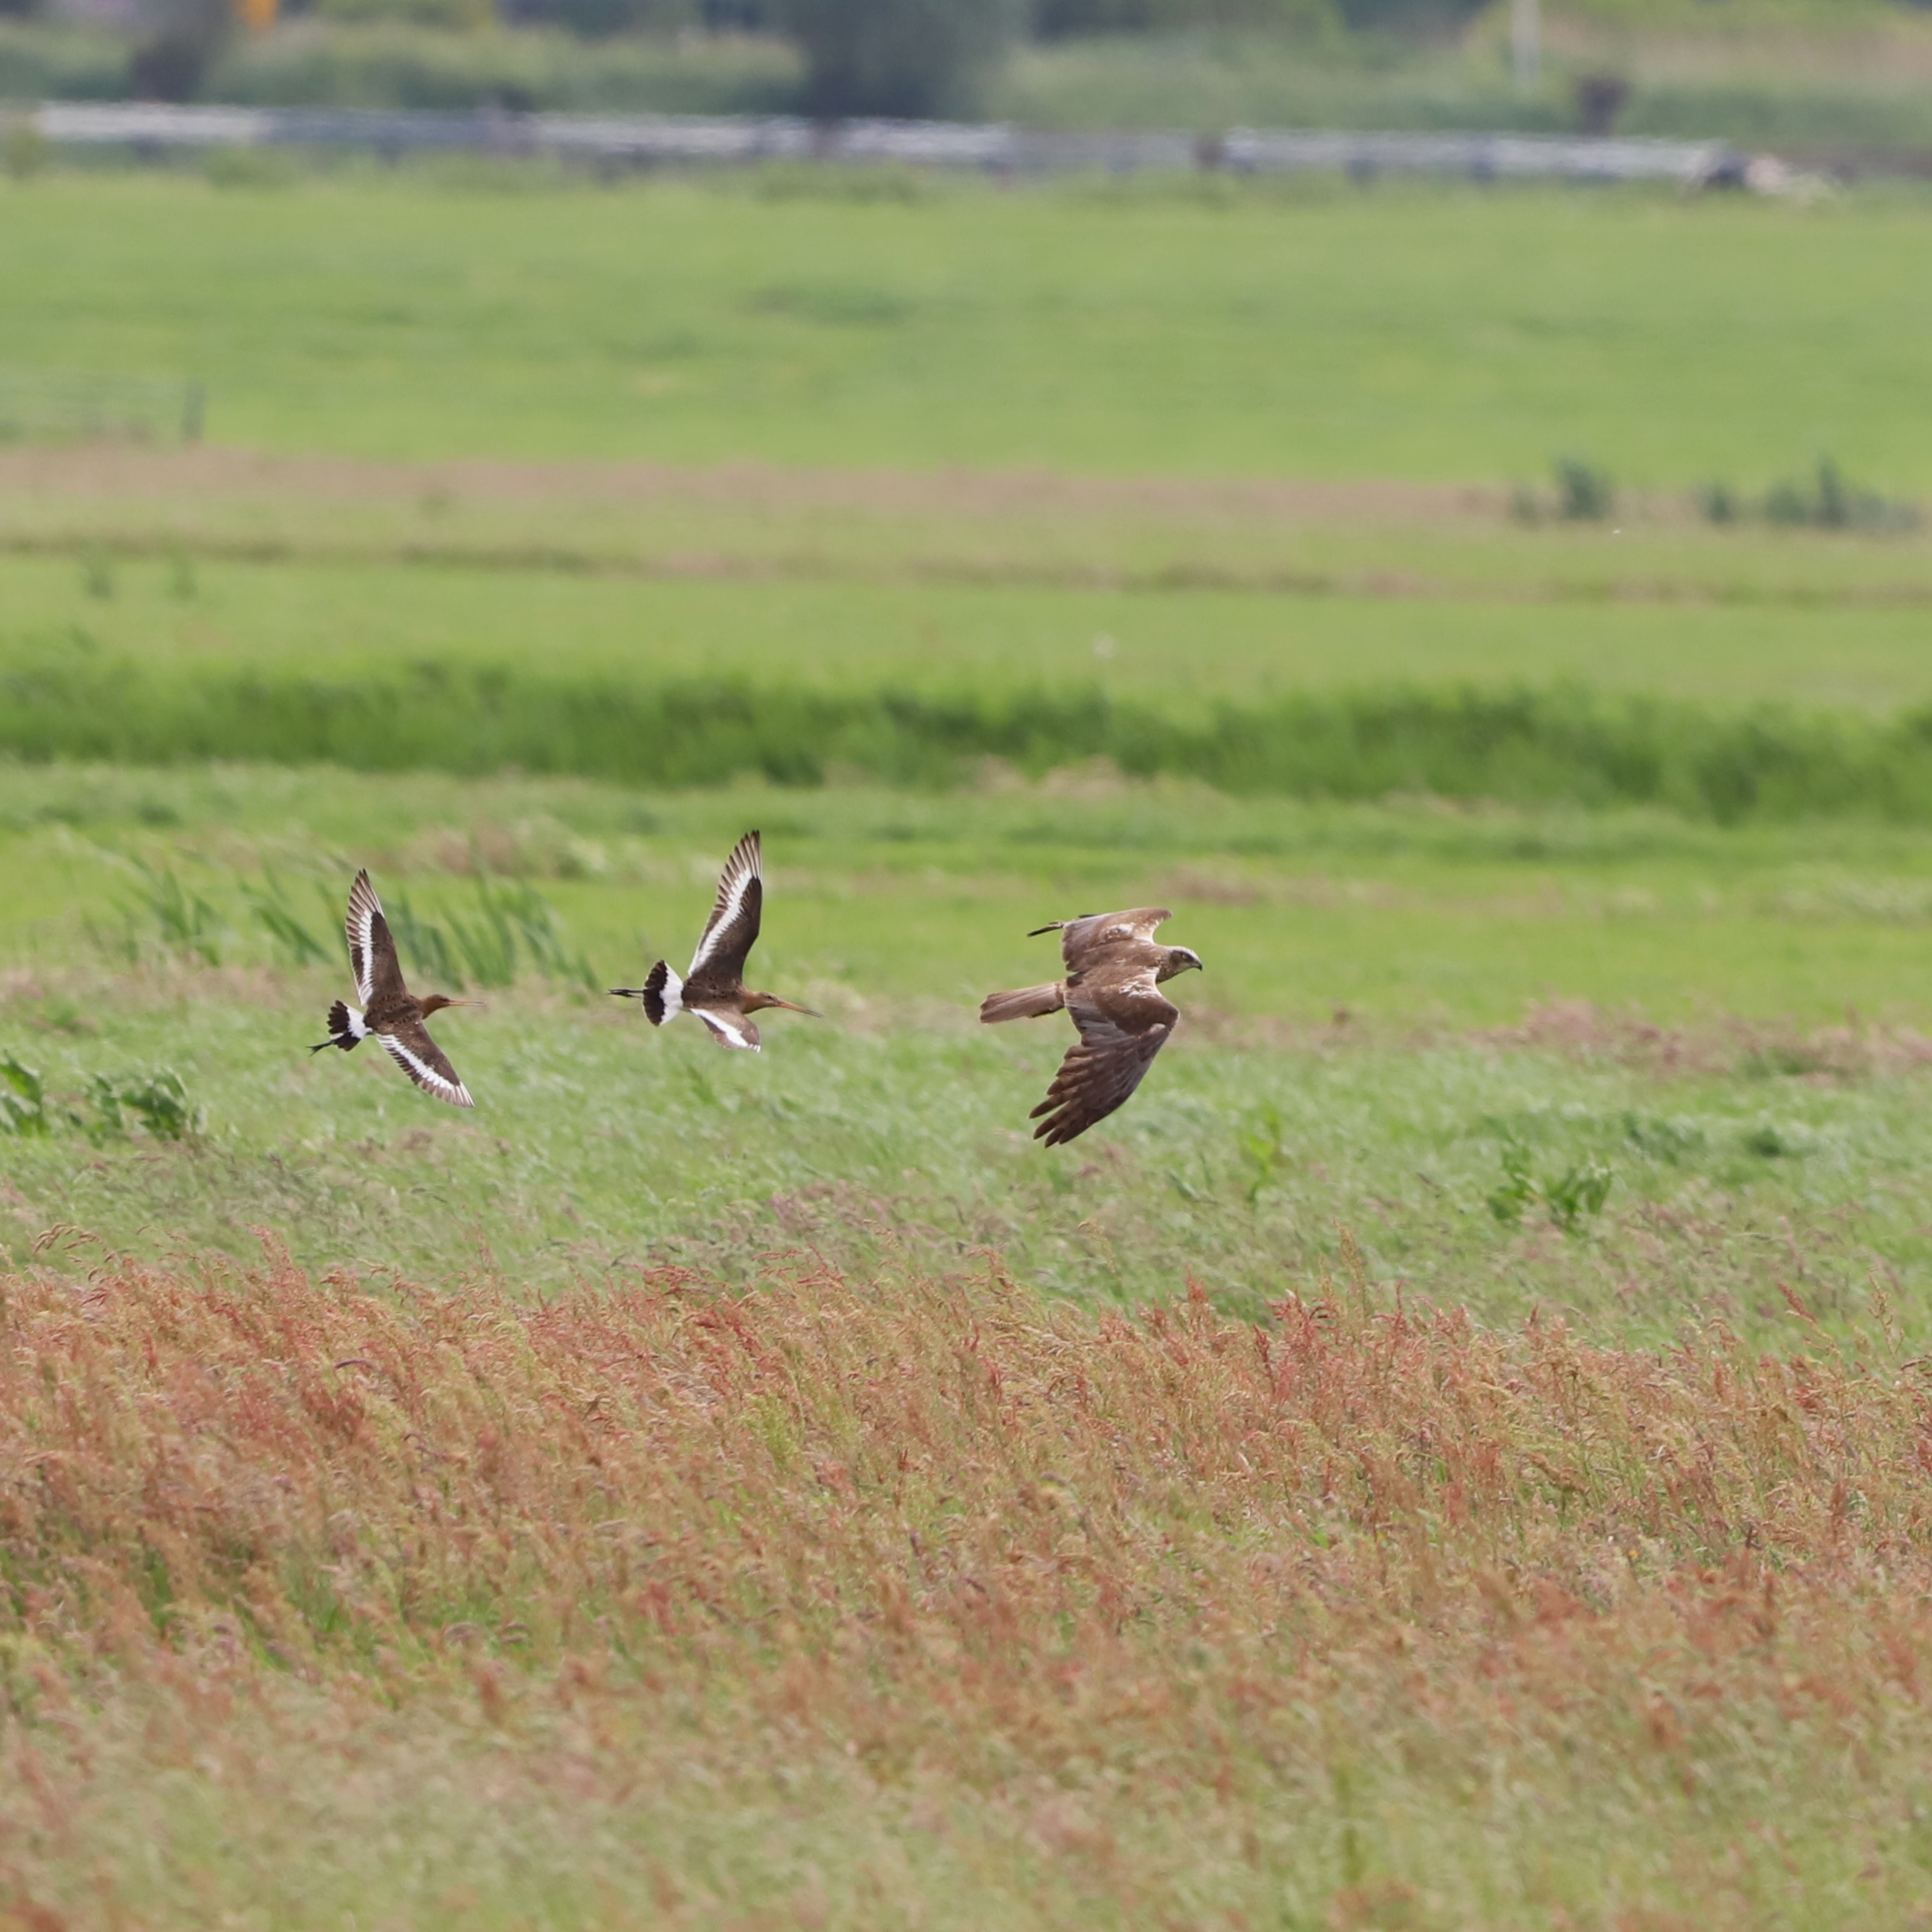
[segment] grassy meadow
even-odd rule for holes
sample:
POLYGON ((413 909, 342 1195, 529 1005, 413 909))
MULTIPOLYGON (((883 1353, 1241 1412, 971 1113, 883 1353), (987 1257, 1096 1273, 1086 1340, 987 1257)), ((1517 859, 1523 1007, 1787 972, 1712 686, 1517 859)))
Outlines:
POLYGON ((587 185, 397 173, 247 189, 166 173, 48 174, 0 193, 4 361, 209 381, 209 444, 0 450, 0 1932, 106 1927, 1603 1928, 1925 1924, 1932 1238, 1932 817, 1923 807, 1932 545, 1915 526, 1830 530, 1699 515, 1700 483, 1757 493, 1830 455, 1898 505, 1927 489, 1911 429, 1924 206, 1908 193, 1795 208, 1602 194, 933 189, 877 201, 755 183, 587 185), (978 998, 1052 971, 1048 918, 1152 902, 1207 964, 1173 988, 1186 1018, 1129 1106, 1065 1150, 1028 1139, 1066 1025, 978 1025, 978 998), (608 997, 696 940, 724 853, 758 825, 768 871, 755 981, 823 1015, 771 1015, 754 1058, 608 997), (478 1107, 439 1108, 373 1054, 308 1054, 345 982, 340 903, 356 865, 374 870, 416 984, 465 998, 434 1023, 478 1107), (1327 719, 1374 783, 1251 782, 1215 746, 1283 742, 1327 719), (1607 468, 1620 490, 1600 521, 1514 506, 1567 454, 1607 468), (1749 768, 1745 793, 1586 783, 1585 759, 1749 768), (1073 746, 1092 722, 1194 746, 1192 764, 1073 746), (588 759, 597 714, 658 733, 616 776, 588 759), (1452 783, 1388 722, 1459 717, 1452 783), (71 750, 111 726, 139 763, 71 750), (896 765, 887 723, 945 752, 896 765), (512 740, 548 704, 572 730, 512 740))
POLYGON ((1682 489, 1720 475, 1755 488, 1830 452, 1877 488, 1932 488, 1932 461, 1897 398, 1924 381, 1932 349, 1905 323, 1927 287, 1916 190, 1810 208, 1649 190, 1570 193, 1401 185, 1082 183, 1009 195, 985 184, 912 186, 909 200, 760 193, 757 180, 562 188, 510 172, 503 193, 438 190, 408 176, 297 180, 280 191, 226 188, 179 176, 51 172, 8 189, 0 330, 12 364, 203 378, 210 438, 257 448, 387 458, 575 456, 871 466, 1043 468, 1082 473, 1501 481, 1542 474, 1553 452, 1587 455, 1633 486, 1682 489))

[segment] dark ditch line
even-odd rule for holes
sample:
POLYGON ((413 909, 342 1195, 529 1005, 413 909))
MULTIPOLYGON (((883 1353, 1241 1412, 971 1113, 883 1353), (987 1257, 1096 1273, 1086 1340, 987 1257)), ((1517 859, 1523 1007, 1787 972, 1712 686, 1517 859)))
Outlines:
POLYGON ((296 542, 279 538, 234 538, 107 532, 94 534, 0 532, 0 555, 69 559, 82 566, 106 562, 223 563, 260 567, 418 568, 495 574, 543 574, 616 580, 716 583, 845 582, 881 585, 933 585, 978 589, 1031 589, 1132 595, 1188 593, 1536 605, 1592 605, 1839 609, 1932 606, 1932 580, 1839 589, 1806 586, 1699 585, 1638 579, 1563 583, 1457 583, 1380 570, 1353 573, 1242 569, 1182 562, 1141 569, 917 557, 891 566, 792 552, 757 555, 696 552, 622 556, 552 545, 482 545, 409 542, 385 545, 296 542))

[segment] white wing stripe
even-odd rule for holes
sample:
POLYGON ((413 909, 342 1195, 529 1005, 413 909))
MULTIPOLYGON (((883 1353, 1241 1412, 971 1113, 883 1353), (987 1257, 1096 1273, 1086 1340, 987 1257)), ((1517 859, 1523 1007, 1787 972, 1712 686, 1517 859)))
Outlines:
POLYGON ((730 1019, 708 1007, 687 1008, 707 1025, 728 1046, 756 1052, 761 1048, 746 1038, 730 1019))
POLYGON ((383 1047, 400 1065, 412 1074, 428 1091, 460 1106, 471 1106, 474 1102, 461 1082, 453 1083, 431 1067, 391 1034, 381 1034, 377 1036, 383 1047))
POLYGON ((373 997, 374 972, 373 921, 381 910, 380 903, 372 887, 364 880, 357 880, 357 890, 353 892, 349 910, 351 958, 357 970, 358 996, 366 1005, 373 997))
POLYGON ((720 934, 731 928, 740 913, 750 883, 759 876, 756 865, 747 863, 736 878, 729 881, 728 896, 716 917, 709 924, 685 977, 695 978, 714 949, 720 934))

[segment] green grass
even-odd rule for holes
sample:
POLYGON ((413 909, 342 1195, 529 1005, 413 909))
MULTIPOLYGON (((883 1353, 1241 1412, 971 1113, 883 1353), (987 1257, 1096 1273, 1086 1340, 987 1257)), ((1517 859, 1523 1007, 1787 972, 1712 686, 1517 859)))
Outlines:
MULTIPOLYGON (((89 1924, 784 1926, 1669 1927, 1902 1922, 1922 1898, 1927 1575, 1915 1365, 1932 1341, 1930 831, 1865 820, 1716 826, 1660 811, 1260 799, 1043 756, 916 793, 854 781, 671 790, 516 773, 370 774, 261 760, 226 763, 0 765, 0 1249, 4 1253, 0 1932, 89 1924), (1155 901, 1207 965, 1174 988, 1186 1018, 1128 1107, 1062 1151, 1027 1138, 1067 1025, 978 1025, 979 996, 1052 971, 1050 917, 1155 901), (441 1108, 371 1052, 309 1054, 347 980, 338 919, 361 863, 409 931, 451 935, 515 880, 562 922, 549 971, 503 974, 454 943, 470 1003, 434 1022, 478 1108, 441 1108), (770 889, 754 978, 827 1016, 772 1015, 761 1055, 730 1055, 597 991, 691 945, 731 842, 761 827, 770 889)), ((665 188, 482 199, 403 179, 253 191, 59 174, 0 196, 0 330, 19 361, 210 372, 224 439, 419 465, 25 451, 0 465, 0 656, 63 656, 93 713, 186 733, 371 683, 424 661, 512 673, 511 696, 737 676, 774 706, 983 684, 991 703, 1105 679, 1172 732, 1227 701, 1333 703, 1373 679, 1525 680, 1676 694, 1706 723, 1755 698, 1841 706, 1846 743, 1891 745, 1923 683, 1924 543, 1692 528, 1675 494, 1709 474, 1756 490, 1828 447, 1874 488, 1917 488, 1915 201, 1793 211, 1628 198, 1393 194, 1202 203, 1091 191, 862 206, 665 188), (1606 530, 1511 528, 1494 488, 1570 446, 1652 490, 1606 530), (1318 493, 1079 482, 1076 471, 1477 478, 1493 493, 1318 493), (716 468, 465 468, 458 452, 636 454, 716 468), (933 476, 964 457, 1052 474, 933 476)))
POLYGON ((281 192, 223 191, 176 176, 53 175, 0 196, 0 330, 14 364, 206 377, 210 435, 227 442, 381 455, 595 454, 693 462, 750 456, 794 463, 1028 465, 1106 471, 1496 479, 1541 473, 1553 450, 1585 451, 1633 482, 1683 488, 1706 474, 1773 475, 1829 450, 1877 488, 1907 493, 1932 483, 1932 466, 1897 399, 1925 381, 1924 214, 1914 201, 1856 200, 1825 210, 1650 195, 1407 189, 1232 196, 1219 209, 1099 189, 1008 196, 969 189, 907 206, 766 199, 676 185, 513 196, 425 194, 408 182, 314 183, 281 192))
POLYGON ((1729 714, 1643 699, 1608 703, 1584 690, 1386 689, 1295 696, 1267 706, 1217 705, 1204 720, 1096 688, 813 692, 716 678, 656 685, 639 673, 595 677, 418 660, 320 675, 295 665, 263 670, 199 666, 152 672, 136 661, 103 657, 84 634, 57 636, 0 662, 0 749, 27 760, 111 760, 139 765, 260 758, 292 765, 327 761, 360 772, 439 770, 473 776, 512 769, 666 788, 714 785, 750 776, 806 788, 860 780, 937 790, 1079 773, 1209 784, 1229 794, 1353 801, 1408 795, 1463 803, 1585 808, 1649 805, 1722 823, 1836 817, 1902 824, 1932 820, 1924 752, 1932 723, 1921 711, 1887 724, 1766 707, 1729 714))
POLYGON ((278 959, 236 898, 233 877, 270 870, 292 880, 317 931, 332 947, 336 899, 357 862, 437 901, 477 866, 542 882, 609 984, 694 940, 723 855, 749 824, 762 825, 776 884, 764 970, 904 1015, 933 1001, 968 1007, 995 983, 1018 983, 1051 952, 1017 937, 1070 904, 1172 904, 1216 954, 1213 976, 1186 989, 1209 1011, 1323 1028, 1340 1005, 1374 1024, 1483 1027, 1515 1022, 1531 1001, 1573 997, 1675 1025, 1719 1015, 1813 1028, 1846 1015, 1914 1025, 1932 1016, 1919 929, 1932 913, 1932 840, 1922 830, 1854 824, 1718 830, 1655 813, 1558 813, 1231 800, 1202 788, 1079 778, 988 796, 917 796, 855 786, 802 793, 754 785, 666 797, 566 780, 391 778, 230 766, 200 772, 0 766, 11 944, 29 961, 100 960, 89 928, 118 928, 112 908, 135 890, 109 852, 181 861, 247 942, 223 947, 225 964, 267 965, 278 959))
POLYGON ((804 1246, 864 1268, 906 1246, 930 1257, 989 1247, 1041 1289, 1091 1301, 1165 1294, 1196 1278, 1229 1308, 1249 1310, 1336 1252, 1340 1226, 1365 1246, 1373 1274, 1506 1318, 1541 1300, 1624 1334, 1659 1337, 1699 1307, 1751 1327, 1782 1320, 1780 1217, 1799 1230, 1806 1293, 1832 1321, 1857 1320, 1877 1266, 1914 1325, 1932 1322, 1932 1265, 1915 1202, 1931 1161, 1915 1028, 1932 1018, 1923 930, 1932 914, 1932 837, 1698 833, 1663 818, 1539 819, 1233 805, 1179 792, 919 802, 877 791, 647 797, 521 780, 478 786, 233 770, 211 774, 7 772, 0 790, 15 961, 0 1008, 0 1044, 77 1105, 97 1075, 124 1085, 172 1068, 209 1122, 200 1142, 87 1141, 75 1128, 5 1144, 17 1256, 56 1220, 139 1253, 249 1246, 269 1226, 309 1265, 442 1277, 481 1270, 518 1294, 603 1266, 684 1261, 739 1279, 770 1248, 804 1246), (757 978, 830 1017, 773 1019, 761 1056, 733 1056, 565 981, 481 990, 437 1027, 480 1104, 474 1116, 436 1108, 371 1055, 307 1055, 342 971, 299 968, 251 917, 240 885, 270 875, 324 948, 353 862, 423 918, 467 912, 479 861, 533 876, 605 984, 691 943, 730 840, 762 823, 773 879, 757 978), (978 1028, 978 995, 1050 971, 1052 943, 1021 935, 1056 914, 1156 899, 1209 964, 1181 993, 1192 1018, 1129 1109, 1061 1155, 1028 1142, 1025 1117, 1065 1045, 1062 1026, 978 1028), (193 949, 172 944, 118 851, 142 855, 212 909, 193 949), (1559 1232, 1577 1179, 1595 1166, 1615 1176, 1603 1209, 1559 1232), (1520 1038, 1487 1033, 1545 1005, 1520 1038))
POLYGON ((1244 592, 811 582, 640 581, 571 573, 365 565, 262 566, 198 562, 186 596, 173 559, 151 557, 111 565, 108 596, 89 590, 91 558, 0 561, 7 612, 0 639, 11 657, 79 632, 109 658, 136 657, 153 671, 354 674, 369 667, 428 662, 468 666, 518 665, 539 654, 551 676, 664 683, 719 676, 825 691, 1086 689, 1098 683, 1122 697, 1157 697, 1192 716, 1215 699, 1255 701, 1296 691, 1471 682, 1487 686, 1577 683, 1728 705, 1763 700, 1883 713, 1932 700, 1920 607, 1719 606, 1595 600, 1554 609, 1541 602, 1244 592))

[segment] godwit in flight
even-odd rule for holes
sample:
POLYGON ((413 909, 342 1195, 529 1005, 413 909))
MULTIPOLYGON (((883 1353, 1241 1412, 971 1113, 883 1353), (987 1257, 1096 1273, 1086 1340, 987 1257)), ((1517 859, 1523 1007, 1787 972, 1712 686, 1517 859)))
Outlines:
POLYGON ((348 951, 362 1010, 358 1011, 337 1000, 328 1014, 329 1038, 310 1048, 315 1053, 332 1046, 351 1052, 363 1038, 372 1036, 421 1088, 455 1106, 470 1107, 475 1104, 446 1056, 429 1035, 423 1022, 431 1012, 465 1003, 435 993, 419 999, 408 991, 402 977, 394 939, 366 870, 357 872, 349 898, 346 924, 348 951))
POLYGON ((1156 945, 1151 935, 1171 914, 1166 909, 1149 908, 1086 916, 1036 928, 1028 937, 1058 930, 1067 976, 1053 983, 990 995, 982 1003, 979 1018, 987 1025, 1068 1010, 1080 1035, 1062 1062, 1045 1098, 1028 1117, 1040 1122, 1034 1135, 1051 1145, 1070 1141, 1119 1108, 1131 1096, 1179 1019, 1179 1011, 1157 990, 1158 984, 1188 969, 1202 970, 1202 961, 1190 948, 1156 945))
POLYGON ((716 904, 686 976, 681 980, 661 958, 650 968, 643 988, 609 988, 615 997, 639 998, 652 1024, 660 1026, 685 1010, 703 1021, 722 1047, 759 1051, 760 1034, 750 1015, 771 1008, 821 1017, 813 1011, 766 993, 746 988, 743 977, 746 958, 760 933, 762 906, 760 834, 755 830, 746 834, 730 854, 721 875, 716 904))

